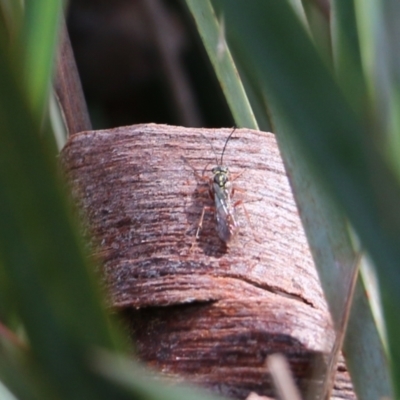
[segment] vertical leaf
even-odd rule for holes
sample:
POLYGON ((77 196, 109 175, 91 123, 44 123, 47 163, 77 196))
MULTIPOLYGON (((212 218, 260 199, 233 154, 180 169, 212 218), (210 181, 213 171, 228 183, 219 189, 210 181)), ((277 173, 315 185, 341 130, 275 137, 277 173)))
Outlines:
POLYGON ((224 17, 222 14, 220 22, 217 19, 212 6, 209 0, 204 0, 200 1, 194 0, 185 0, 195 20, 199 32, 211 61, 237 125, 243 127, 257 129, 258 126, 237 70, 234 64, 229 50, 226 44, 224 26, 222 22, 224 17))
POLYGON ((379 131, 377 135, 388 155, 390 160, 398 175, 400 174, 400 115, 399 111, 400 107, 400 46, 399 42, 400 30, 398 20, 400 13, 400 3, 395 0, 382 1, 376 0, 355 0, 355 7, 359 33, 362 63, 367 82, 368 91, 375 110, 374 118, 379 131))
POLYGON ((51 84, 56 45, 59 39, 58 35, 58 31, 61 13, 63 9, 63 4, 62 0, 26 0, 22 38, 23 81, 21 86, 25 88, 27 92, 28 103, 34 113, 38 113, 43 116, 45 111, 47 111, 47 105, 51 84))
POLYGON ((106 385, 96 380, 86 367, 86 353, 90 345, 103 346, 111 348, 113 344, 108 325, 92 278, 86 264, 82 247, 66 206, 65 197, 56 176, 55 160, 50 158, 44 141, 39 140, 39 122, 35 121, 27 107, 5 53, 0 51, 0 132, 0 221, 0 266, 5 277, 28 336, 33 356, 37 362, 36 369, 46 377, 61 398, 74 398, 75 391, 88 398, 107 398, 106 385))
POLYGON ((354 110, 361 116, 367 112, 369 107, 362 66, 358 35, 356 18, 353 0, 333 0, 331 3, 331 30, 334 65, 336 75, 339 83, 347 99, 354 110))
POLYGON ((304 9, 307 19, 309 28, 311 32, 313 40, 321 56, 328 66, 332 66, 332 56, 331 41, 329 21, 329 4, 322 1, 312 0, 302 0, 304 9), (322 6, 326 3, 326 7, 322 6))

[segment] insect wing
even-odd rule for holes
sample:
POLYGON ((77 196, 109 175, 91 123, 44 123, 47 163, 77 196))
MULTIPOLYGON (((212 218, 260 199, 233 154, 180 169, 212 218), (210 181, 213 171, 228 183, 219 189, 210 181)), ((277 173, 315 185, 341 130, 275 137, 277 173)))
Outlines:
POLYGON ((231 190, 230 186, 226 185, 223 189, 216 184, 213 184, 214 197, 216 210, 217 232, 220 239, 227 243, 235 236, 238 230, 239 226, 237 222, 235 210, 231 202, 230 194, 231 190))

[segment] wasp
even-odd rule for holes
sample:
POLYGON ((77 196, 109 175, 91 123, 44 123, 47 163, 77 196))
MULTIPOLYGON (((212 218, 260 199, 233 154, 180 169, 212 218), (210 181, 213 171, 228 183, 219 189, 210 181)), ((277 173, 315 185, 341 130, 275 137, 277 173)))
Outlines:
MULTIPOLYGON (((211 198, 213 198, 215 205, 216 231, 220 239, 227 244, 235 238, 239 230, 239 225, 237 219, 235 207, 239 204, 241 204, 241 200, 233 204, 232 199, 234 191, 230 176, 230 172, 227 166, 223 166, 223 158, 226 147, 236 128, 234 128, 225 142, 221 155, 220 161, 216 158, 217 165, 211 170, 213 177, 209 181, 209 193, 211 198)), ((200 219, 196 235, 196 239, 198 239, 202 226, 204 217, 206 210, 212 210, 213 207, 204 206, 200 219)), ((201 179, 204 179, 204 172, 207 167, 207 165, 203 172, 201 179)), ((216 154, 211 142, 210 143, 216 157, 216 154)))

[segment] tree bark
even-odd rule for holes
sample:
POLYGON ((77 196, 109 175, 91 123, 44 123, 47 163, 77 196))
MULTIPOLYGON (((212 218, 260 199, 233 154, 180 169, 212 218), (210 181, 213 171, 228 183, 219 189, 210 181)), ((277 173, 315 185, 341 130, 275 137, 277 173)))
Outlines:
MULTIPOLYGON (((71 137, 61 154, 61 161, 75 198, 83 209, 88 228, 95 241, 94 254, 101 262, 101 277, 109 295, 108 299, 110 306, 121 311, 129 322, 130 332, 139 358, 148 365, 174 380, 195 383, 229 397, 244 399, 252 392, 268 396, 274 395, 266 363, 267 355, 278 352, 287 357, 296 380, 304 396, 319 377, 315 373, 315 365, 320 365, 333 345, 334 332, 275 139, 273 134, 238 128, 227 144, 222 163, 229 168, 234 188, 233 199, 240 228, 239 235, 227 246, 217 235, 213 204, 205 177, 210 178, 210 169, 220 162, 221 152, 232 129, 195 129, 149 124, 98 131, 82 132, 71 137), (196 240, 196 233, 204 205, 211 208, 206 210, 202 228, 196 240)), ((345 366, 340 362, 333 397, 355 398, 345 366)))

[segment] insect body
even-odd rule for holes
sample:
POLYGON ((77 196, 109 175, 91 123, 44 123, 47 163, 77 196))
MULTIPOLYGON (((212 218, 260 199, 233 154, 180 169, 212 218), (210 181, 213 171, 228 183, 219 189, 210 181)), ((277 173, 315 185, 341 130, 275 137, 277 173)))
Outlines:
POLYGON ((231 241, 236 235, 239 229, 239 226, 236 217, 235 205, 232 202, 231 198, 233 193, 233 189, 231 181, 229 179, 229 171, 227 167, 220 165, 212 168, 213 177, 210 189, 211 189, 215 204, 215 213, 217 225, 217 232, 220 239, 227 243, 231 241))
MULTIPOLYGON (((214 199, 215 205, 216 228, 218 235, 223 242, 228 243, 238 234, 239 226, 236 216, 235 206, 241 202, 232 203, 233 189, 228 168, 222 164, 224 152, 227 144, 235 129, 235 127, 225 142, 225 144, 221 156, 220 162, 216 159, 218 165, 212 169, 213 178, 209 182, 209 190, 210 196, 214 199)), ((205 211, 212 208, 204 206, 197 231, 196 238, 198 238, 202 225, 205 211)), ((211 143, 210 144, 214 151, 215 151, 211 143)))

